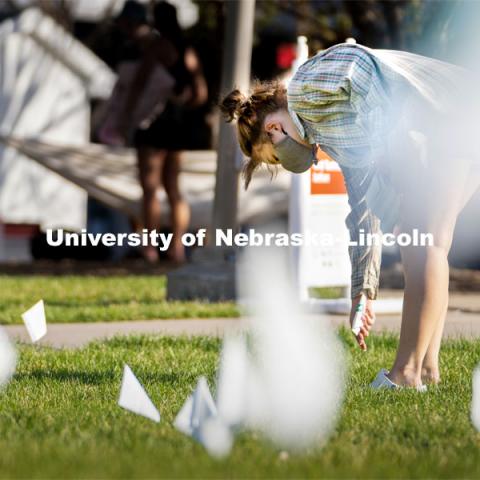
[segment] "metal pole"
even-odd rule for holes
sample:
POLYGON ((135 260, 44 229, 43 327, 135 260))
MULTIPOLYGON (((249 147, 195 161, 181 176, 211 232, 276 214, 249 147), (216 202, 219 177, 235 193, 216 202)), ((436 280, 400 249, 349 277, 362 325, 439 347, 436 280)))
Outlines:
MULTIPOLYGON (((228 255, 233 247, 216 247, 210 244, 213 235, 210 235, 209 247, 197 250, 193 263, 167 274, 167 298, 171 300, 206 299, 213 301, 236 299, 235 270, 235 257, 228 255)), ((226 94, 236 87, 242 90, 248 89, 250 80, 251 55, 253 35, 255 0, 225 0, 227 13, 225 33, 225 45, 222 69, 221 93, 226 94)), ((235 126, 221 121, 219 132, 218 159, 217 163, 215 193, 212 220, 213 233, 217 229, 237 229, 238 174, 241 155, 236 136, 235 126)))
MULTIPOLYGON (((222 72, 221 93, 226 94, 234 88, 238 88, 244 92, 248 89, 250 82, 251 56, 252 52, 254 18, 255 10, 255 0, 226 0, 227 17, 226 22, 225 48, 223 58, 222 72)), ((213 230, 218 229, 235 229, 237 225, 238 177, 239 168, 238 161, 241 154, 237 143, 235 126, 221 121, 219 132, 218 155, 212 225, 213 230)))

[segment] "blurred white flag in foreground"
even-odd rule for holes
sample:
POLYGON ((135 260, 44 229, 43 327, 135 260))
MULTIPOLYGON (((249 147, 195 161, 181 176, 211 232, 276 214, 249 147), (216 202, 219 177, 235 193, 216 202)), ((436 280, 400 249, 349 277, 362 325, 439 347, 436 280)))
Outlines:
POLYGON ((4 386, 10 379, 13 375, 15 370, 17 360, 17 356, 16 351, 3 329, 0 328, 0 387, 4 386))
POLYGON ((225 424, 221 422, 217 415, 217 408, 213 399, 205 377, 200 377, 195 390, 188 398, 174 421, 175 428, 185 434, 191 436, 201 443, 212 456, 219 458, 226 456, 229 453, 233 443, 233 435, 225 424))
POLYGON ((230 339, 225 342, 218 391, 219 417, 224 423, 258 429, 279 446, 293 450, 301 450, 318 445, 327 439, 334 428, 343 399, 346 370, 342 347, 335 335, 320 317, 308 318, 301 310, 295 298, 295 290, 290 283, 290 274, 287 267, 287 260, 280 249, 251 247, 245 254, 239 273, 238 283, 241 297, 247 300, 253 320, 248 346, 247 339, 230 339))
POLYGON ((480 367, 476 366, 478 367, 474 370, 473 377, 472 394, 471 415, 471 419, 474 426, 480 432, 480 367))

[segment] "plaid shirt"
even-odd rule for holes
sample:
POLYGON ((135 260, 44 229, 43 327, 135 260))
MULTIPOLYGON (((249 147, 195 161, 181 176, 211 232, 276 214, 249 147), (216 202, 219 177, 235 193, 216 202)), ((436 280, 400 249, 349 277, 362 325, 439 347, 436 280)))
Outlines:
MULTIPOLYGON (((290 113, 301 136, 313 144, 319 144, 323 150, 339 163, 345 178, 351 211, 346 220, 352 241, 358 241, 360 233, 381 233, 380 226, 385 231, 391 231, 398 219, 400 198, 387 177, 381 173, 380 165, 387 160, 385 146, 386 139, 393 128, 392 121, 400 117, 400 110, 414 92, 419 95, 435 108, 441 110, 451 96, 451 88, 460 69, 440 61, 404 52, 369 49, 359 45, 341 44, 332 47, 313 57, 299 67, 288 87, 288 104, 290 113)), ((352 298, 364 292, 372 299, 377 297, 381 258, 381 246, 349 246, 352 268, 351 291, 352 298)))

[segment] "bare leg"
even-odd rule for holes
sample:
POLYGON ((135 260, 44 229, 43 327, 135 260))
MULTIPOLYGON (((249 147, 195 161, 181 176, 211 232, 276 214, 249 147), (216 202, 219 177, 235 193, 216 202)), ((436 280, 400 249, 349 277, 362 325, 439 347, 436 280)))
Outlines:
POLYGON ((439 322, 444 314, 445 306, 448 296, 448 263, 447 259, 448 251, 444 246, 439 245, 432 247, 405 247, 401 250, 405 274, 405 282, 404 305, 399 346, 396 359, 390 373, 390 378, 397 384, 412 386, 417 386, 421 384, 421 370, 425 356, 439 322))
MULTIPOLYGON (((143 213, 144 227, 150 230, 158 230, 160 226, 160 205, 156 195, 161 183, 162 168, 165 162, 166 150, 157 150, 146 147, 140 147, 137 152, 139 168, 140 181, 143 191, 143 213)), ((159 253, 156 247, 152 246, 147 246, 144 251, 145 256, 148 261, 153 262, 158 261, 159 253)))
MULTIPOLYGON (((422 366, 422 381, 425 383, 438 383, 440 380, 439 355, 448 306, 448 302, 445 302, 442 318, 435 331, 431 342, 427 350, 422 366)), ((468 181, 464 193, 460 207, 460 211, 462 210, 480 186, 480 169, 472 170, 468 176, 468 181)))
POLYGON ((171 219, 173 234, 173 239, 171 249, 170 256, 175 262, 182 263, 186 261, 185 252, 185 248, 181 240, 182 235, 187 231, 190 221, 190 209, 188 204, 184 199, 179 188, 180 156, 180 152, 168 152, 168 154, 163 169, 162 181, 169 201, 171 213, 171 219))
POLYGON ((448 301, 448 283, 449 277, 448 256, 456 220, 462 201, 468 176, 468 164, 459 161, 455 168, 448 171, 438 166, 425 172, 424 176, 416 175, 412 179, 411 190, 405 193, 402 215, 401 231, 411 232, 413 228, 418 228, 420 232, 431 233, 434 238, 434 245, 429 247, 411 246, 401 248, 402 259, 405 273, 405 289, 400 340, 396 358, 389 377, 398 385, 417 386, 421 384, 421 372, 428 349, 439 329, 443 328, 443 324, 448 301))
POLYGON ((440 380, 439 356, 444 327, 448 308, 448 300, 445 304, 442 314, 441 320, 438 325, 435 331, 422 363, 421 376, 422 382, 427 384, 429 383, 438 384, 440 380))

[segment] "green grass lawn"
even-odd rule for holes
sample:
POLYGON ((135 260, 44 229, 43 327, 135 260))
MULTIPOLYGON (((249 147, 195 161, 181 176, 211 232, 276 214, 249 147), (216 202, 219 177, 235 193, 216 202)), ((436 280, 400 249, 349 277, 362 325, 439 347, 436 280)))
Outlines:
POLYGON ((41 298, 45 300, 48 323, 114 321, 173 318, 214 317, 234 317, 239 315, 239 308, 232 302, 215 303, 199 302, 167 302, 165 298, 166 292, 166 276, 97 277, 89 276, 0 276, 0 324, 22 323, 21 314, 41 298))
POLYGON ((284 461, 278 451, 253 433, 244 433, 239 436, 230 457, 222 461, 212 460, 198 444, 174 430, 171 423, 176 413, 194 386, 199 375, 206 375, 213 386, 220 345, 215 339, 174 339, 154 337, 134 337, 93 344, 82 350, 58 350, 22 345, 17 375, 0 396, 0 477, 86 478, 125 477, 202 478, 343 478, 480 477, 480 436, 471 425, 469 417, 472 370, 480 358, 480 341, 452 341, 445 344, 443 362, 444 384, 423 394, 411 391, 373 392, 366 386, 380 367, 388 367, 394 355, 395 336, 370 336, 370 349, 366 354, 356 350, 347 331, 342 334, 350 360, 350 382, 341 418, 335 433, 323 449, 317 448, 302 456, 291 455, 284 461), (124 362, 128 362, 145 386, 162 414, 162 423, 158 424, 120 409, 116 404, 124 362))

